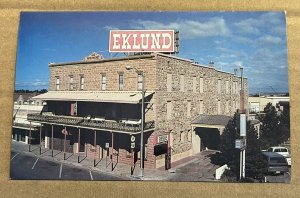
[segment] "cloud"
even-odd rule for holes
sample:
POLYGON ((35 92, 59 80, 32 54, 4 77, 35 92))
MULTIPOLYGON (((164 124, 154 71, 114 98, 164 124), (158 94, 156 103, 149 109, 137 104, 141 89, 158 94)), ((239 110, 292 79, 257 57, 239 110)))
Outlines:
POLYGON ((181 37, 181 38, 188 39, 201 38, 205 37, 220 36, 228 36, 232 33, 231 32, 224 19, 220 17, 214 17, 205 22, 196 21, 192 20, 180 20, 176 22, 171 22, 167 24, 162 23, 154 21, 147 20, 143 20, 133 21, 132 24, 132 28, 137 29, 172 29, 179 30, 181 37))
POLYGON ((285 33, 285 26, 281 26, 285 23, 285 19, 281 12, 269 12, 261 15, 257 18, 250 18, 242 20, 236 23, 234 23, 234 25, 237 29, 237 31, 241 33, 252 34, 257 34, 261 33, 262 30, 267 29, 267 30, 276 34, 281 34, 281 35, 285 33))
POLYGON ((260 33, 260 31, 258 27, 262 25, 263 22, 262 21, 257 19, 249 18, 250 19, 243 20, 239 22, 233 24, 238 28, 238 32, 241 32, 251 34, 256 34, 260 33))
POLYGON ((269 44, 273 45, 282 44, 283 40, 279 37, 268 35, 264 35, 266 36, 262 36, 257 39, 257 43, 261 45, 271 45, 269 44))
POLYGON ((108 31, 113 30, 119 30, 119 28, 118 27, 110 26, 107 26, 103 27, 103 28, 108 31))
POLYGON ((15 83, 16 87, 24 87, 35 88, 39 87, 48 88, 48 81, 43 81, 39 79, 35 79, 35 80, 31 82, 19 81, 18 81, 15 83))

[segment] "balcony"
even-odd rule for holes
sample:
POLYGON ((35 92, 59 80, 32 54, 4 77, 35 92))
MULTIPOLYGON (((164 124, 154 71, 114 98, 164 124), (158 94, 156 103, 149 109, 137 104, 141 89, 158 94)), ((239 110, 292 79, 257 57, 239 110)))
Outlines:
MULTIPOLYGON (((109 120, 85 117, 66 116, 56 115, 50 115, 32 114, 28 114, 27 116, 27 120, 30 121, 41 123, 49 124, 53 124, 65 126, 69 126, 87 128, 93 129, 122 132, 129 133, 139 133, 141 130, 141 124, 137 124, 132 122, 125 123, 127 122, 118 122, 114 120, 109 120)), ((151 122, 146 122, 144 126, 144 131, 150 130, 154 130, 155 126, 155 122, 153 121, 149 121, 151 122)))

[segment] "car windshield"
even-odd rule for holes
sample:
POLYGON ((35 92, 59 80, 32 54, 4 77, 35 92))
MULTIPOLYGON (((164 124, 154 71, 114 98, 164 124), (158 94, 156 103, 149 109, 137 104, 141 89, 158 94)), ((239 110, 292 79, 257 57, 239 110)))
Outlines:
POLYGON ((272 148, 270 148, 266 151, 272 152, 272 148))

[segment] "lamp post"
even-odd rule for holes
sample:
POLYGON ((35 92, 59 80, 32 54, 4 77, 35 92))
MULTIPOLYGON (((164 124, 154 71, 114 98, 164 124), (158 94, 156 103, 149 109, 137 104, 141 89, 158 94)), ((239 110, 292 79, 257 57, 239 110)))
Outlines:
POLYGON ((139 176, 142 177, 144 176, 144 119, 145 115, 144 110, 144 99, 145 95, 144 88, 144 73, 141 71, 137 70, 137 69, 130 66, 126 66, 126 69, 129 70, 133 69, 139 74, 142 76, 142 83, 141 94, 142 98, 141 111, 141 129, 140 146, 140 172, 139 176))

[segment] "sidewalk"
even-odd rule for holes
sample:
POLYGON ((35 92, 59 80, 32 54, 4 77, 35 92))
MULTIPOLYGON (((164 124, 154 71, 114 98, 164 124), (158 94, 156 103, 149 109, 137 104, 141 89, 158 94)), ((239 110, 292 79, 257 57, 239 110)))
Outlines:
POLYGON ((40 156, 40 152, 39 145, 31 145, 31 152, 29 152, 29 145, 20 142, 12 141, 12 151, 23 153, 36 156, 44 159, 58 161, 56 162, 67 164, 74 166, 83 168, 108 174, 128 180, 150 180, 167 181, 169 177, 173 174, 165 170, 153 169, 144 169, 144 177, 140 178, 139 176, 140 170, 139 164, 136 164, 132 177, 131 174, 131 166, 125 164, 117 163, 116 159, 114 159, 113 166, 113 171, 112 169, 112 165, 109 157, 101 159, 96 159, 96 167, 94 167, 94 159, 90 157, 85 157, 84 154, 81 154, 79 160, 80 163, 78 163, 78 154, 66 153, 66 160, 64 160, 64 153, 58 150, 54 150, 54 155, 52 158, 52 150, 42 148, 41 154, 40 156))

